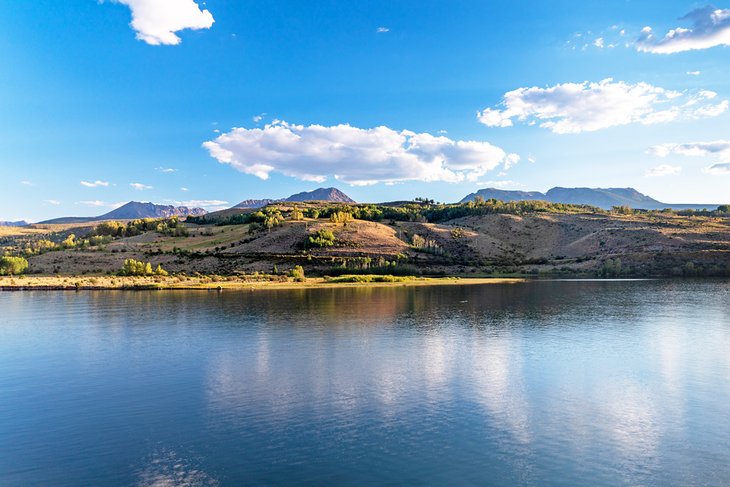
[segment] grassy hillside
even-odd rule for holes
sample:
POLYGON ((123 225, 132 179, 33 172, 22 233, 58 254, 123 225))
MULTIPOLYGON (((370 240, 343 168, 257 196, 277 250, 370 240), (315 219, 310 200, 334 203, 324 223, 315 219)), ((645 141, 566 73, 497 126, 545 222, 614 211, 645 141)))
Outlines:
POLYGON ((730 275, 730 217, 719 213, 699 214, 667 212, 633 212, 623 207, 609 212, 589 207, 532 202, 514 203, 488 202, 457 205, 437 205, 427 202, 389 206, 280 203, 259 211, 241 210, 192 218, 177 227, 163 219, 106 228, 83 227, 0 229, 0 242, 6 253, 26 256, 30 263, 29 272, 42 274, 91 275, 117 273, 128 258, 163 266, 170 273, 235 275, 256 273, 283 274, 300 264, 308 276, 349 274, 450 275, 479 276, 500 275, 655 276, 730 275), (39 246, 32 243, 40 239, 56 243, 39 246), (69 234, 76 236, 73 245, 69 244, 69 234))

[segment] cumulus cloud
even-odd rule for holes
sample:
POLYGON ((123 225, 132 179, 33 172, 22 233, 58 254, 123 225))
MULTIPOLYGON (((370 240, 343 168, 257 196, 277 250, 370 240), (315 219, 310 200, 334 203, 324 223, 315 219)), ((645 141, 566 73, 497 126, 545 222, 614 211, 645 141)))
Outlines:
POLYGON ((331 176, 340 181, 354 185, 366 185, 380 182, 391 183, 405 181, 444 182, 475 181, 487 172, 501 165, 514 165, 520 158, 515 154, 508 154, 502 149, 486 142, 454 140, 445 137, 405 130, 397 131, 384 126, 364 129, 344 124, 333 126, 311 125, 296 125, 281 121, 276 121, 261 128, 236 128, 203 145, 215 159, 240 171, 267 180, 272 172, 306 181, 322 182, 331 176))
POLYGON ((665 176, 676 175, 680 174, 681 170, 681 166, 675 166, 666 164, 664 165, 660 165, 653 168, 648 169, 645 173, 645 177, 660 177, 665 176))
POLYGON ((198 4, 193 0, 111 0, 128 6, 132 14, 132 20, 130 25, 136 32, 136 38, 152 45, 177 45, 182 41, 175 33, 185 29, 197 30, 210 28, 214 22, 212 14, 207 10, 201 10, 198 4))
POLYGON ((130 183, 129 186, 138 191, 153 189, 153 187, 151 186, 140 183, 130 183))
POLYGON ((82 180, 80 183, 83 186, 91 188, 98 187, 107 187, 111 184, 109 182, 97 180, 92 182, 82 180))
POLYGON ((505 94, 499 107, 486 109, 478 113, 479 121, 490 127, 511 127, 515 120, 549 129, 558 134, 576 133, 635 123, 647 125, 676 120, 716 116, 728 109, 728 101, 710 102, 717 94, 706 90, 692 93, 673 91, 642 82, 633 84, 608 78, 599 82, 565 83, 546 88, 534 87, 519 88, 505 94))
POLYGON ((636 48, 640 51, 658 54, 669 54, 693 50, 707 49, 718 46, 730 45, 730 9, 718 9, 713 6, 708 6, 694 10, 680 19, 692 22, 692 26, 688 28, 679 27, 669 30, 661 39, 655 36, 651 27, 644 27, 639 38, 636 43, 636 48))

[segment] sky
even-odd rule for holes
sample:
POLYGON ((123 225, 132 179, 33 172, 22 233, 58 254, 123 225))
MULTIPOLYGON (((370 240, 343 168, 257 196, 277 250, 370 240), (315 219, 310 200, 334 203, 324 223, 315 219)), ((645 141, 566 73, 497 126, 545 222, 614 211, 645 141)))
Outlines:
POLYGON ((359 2, 328 1, 172 0, 0 0, 0 168, 4 174, 0 198, 0 220, 40 220, 54 217, 99 215, 129 200, 204 207, 210 210, 231 206, 244 199, 284 197, 301 191, 334 185, 358 201, 389 201, 420 196, 450 203, 484 187, 545 191, 552 187, 631 187, 668 203, 730 203, 730 59, 730 6, 680 1, 491 1, 399 0, 359 2))

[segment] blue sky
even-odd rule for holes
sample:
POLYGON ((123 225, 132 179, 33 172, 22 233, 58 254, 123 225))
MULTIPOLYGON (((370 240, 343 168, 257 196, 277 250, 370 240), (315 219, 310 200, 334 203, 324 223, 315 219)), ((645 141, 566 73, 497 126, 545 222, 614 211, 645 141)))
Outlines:
POLYGON ((729 83, 727 75, 730 11, 684 1, 533 1, 480 1, 262 2, 223 0, 131 0, 98 2, 94 0, 35 0, 24 2, 0 2, 0 121, 0 164, 6 178, 0 197, 0 218, 37 220, 63 215, 96 215, 129 200, 226 206, 247 198, 280 197, 321 186, 337 186, 358 201, 380 201, 425 196, 453 202, 481 187, 497 186, 507 189, 546 190, 553 186, 633 187, 665 202, 724 203, 730 201, 729 83))

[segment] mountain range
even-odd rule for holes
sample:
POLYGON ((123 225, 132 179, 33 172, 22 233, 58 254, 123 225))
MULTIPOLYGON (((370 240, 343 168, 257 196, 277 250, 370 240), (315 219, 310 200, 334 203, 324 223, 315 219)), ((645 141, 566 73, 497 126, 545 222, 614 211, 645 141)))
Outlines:
POLYGON ((127 220, 143 218, 169 218, 175 216, 183 217, 188 216, 198 216, 206 214, 206 210, 199 208, 191 208, 183 206, 159 205, 148 202, 138 202, 132 201, 124 205, 103 215, 92 217, 65 217, 39 222, 45 224, 57 224, 80 223, 95 221, 114 220, 127 220))
POLYGON ((677 210, 694 209, 715 209, 719 204, 673 204, 661 202, 639 192, 632 188, 576 188, 554 187, 545 193, 534 191, 513 191, 494 188, 486 188, 470 194, 459 202, 463 203, 472 201, 478 196, 486 199, 496 199, 504 201, 515 201, 538 200, 556 203, 589 205, 605 209, 610 209, 615 206, 628 206, 635 209, 656 210, 668 208, 677 210))
POLYGON ((355 201, 337 188, 331 187, 329 188, 319 188, 312 191, 298 193, 282 199, 251 199, 245 200, 237 204, 234 208, 252 209, 259 208, 275 203, 282 202, 296 202, 319 201, 346 203, 355 203, 355 201))
POLYGON ((20 221, 0 221, 0 227, 19 227, 28 226, 30 223, 26 221, 22 220, 20 221))
MULTIPOLYGON (((477 197, 507 201, 541 200, 557 203, 590 205, 608 210, 614 206, 628 206, 635 209, 655 210, 669 208, 677 210, 692 209, 715 209, 719 204, 676 204, 664 203, 643 194, 632 188, 575 188, 555 187, 544 193, 537 191, 502 190, 495 188, 484 188, 463 198, 460 203, 472 201, 477 197)), ((81 223, 108 220, 128 220, 142 218, 168 218, 174 216, 184 217, 205 215, 207 211, 201 208, 190 208, 183 206, 161 205, 132 201, 112 211, 95 217, 64 217, 39 222, 45 224, 58 224, 81 223)), ((312 191, 298 193, 282 199, 249 199, 242 201, 229 210, 260 208, 271 204, 285 202, 302 202, 317 201, 343 203, 355 203, 355 201, 336 187, 316 189, 312 191)), ((30 224, 21 220, 20 222, 0 222, 0 226, 22 226, 30 224)))

